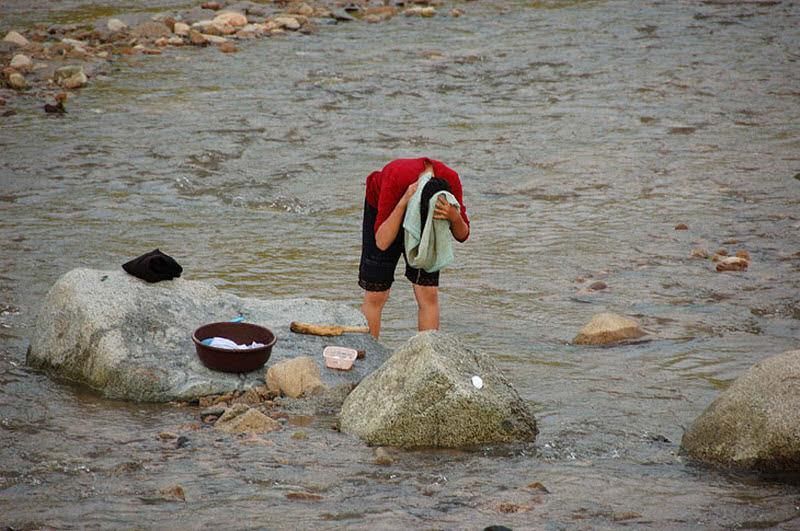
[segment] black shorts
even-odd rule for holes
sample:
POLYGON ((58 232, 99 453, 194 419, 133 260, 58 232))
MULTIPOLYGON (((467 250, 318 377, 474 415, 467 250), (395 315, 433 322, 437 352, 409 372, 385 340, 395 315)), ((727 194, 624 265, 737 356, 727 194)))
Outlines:
POLYGON ((439 272, 430 273, 420 269, 414 268, 408 265, 404 250, 402 229, 395 240, 386 251, 381 251, 377 246, 375 240, 374 224, 377 216, 377 209, 371 206, 365 200, 362 230, 362 250, 359 271, 359 286, 368 291, 385 291, 389 289, 394 281, 394 273, 400 257, 402 255, 406 264, 405 277, 414 284, 424 286, 439 286, 439 272))

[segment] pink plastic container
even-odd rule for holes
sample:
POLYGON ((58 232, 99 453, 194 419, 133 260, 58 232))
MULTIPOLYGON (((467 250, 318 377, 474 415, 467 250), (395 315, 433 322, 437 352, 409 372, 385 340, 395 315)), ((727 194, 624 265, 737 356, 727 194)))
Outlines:
POLYGON ((350 370, 357 356, 357 350, 351 348, 332 346, 326 346, 323 351, 323 355, 326 367, 341 370, 350 370))

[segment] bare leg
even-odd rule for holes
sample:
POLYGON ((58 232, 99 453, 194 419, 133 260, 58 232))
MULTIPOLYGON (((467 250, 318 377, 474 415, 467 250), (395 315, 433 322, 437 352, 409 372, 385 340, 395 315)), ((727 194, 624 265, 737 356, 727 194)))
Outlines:
POLYGON ((414 293, 418 306, 418 331, 429 330, 438 330, 440 325, 440 311, 438 297, 438 287, 434 286, 422 286, 413 284, 414 293))
POLYGON ((390 290, 380 292, 370 291, 365 291, 364 298, 361 308, 362 312, 366 317, 370 333, 376 340, 380 334, 382 310, 389 297, 390 290))

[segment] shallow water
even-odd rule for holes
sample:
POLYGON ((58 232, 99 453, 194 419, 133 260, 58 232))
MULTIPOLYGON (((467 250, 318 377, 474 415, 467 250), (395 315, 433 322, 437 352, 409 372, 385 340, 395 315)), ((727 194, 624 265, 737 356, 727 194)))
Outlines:
MULTIPOLYGON (((498 522, 517 529, 690 528, 797 528, 800 524, 800 489, 790 482, 710 471, 689 463, 678 452, 682 432, 737 375, 762 358, 800 346, 800 5, 793 2, 499 2, 464 2, 465 16, 322 27, 319 34, 246 42, 235 56, 194 48, 123 60, 68 102, 69 115, 45 116, 34 96, 10 102, 19 114, 3 119, 0 135, 0 381, 0 524, 29 527, 402 528, 473 529, 498 522), (473 233, 442 278, 443 328, 496 359, 536 415, 541 431, 535 445, 474 451, 396 452, 393 466, 376 466, 371 448, 330 429, 333 419, 296 419, 281 432, 253 442, 198 428, 196 409, 109 401, 29 370, 23 360, 39 303, 58 276, 75 267, 111 268, 156 247, 179 260, 187 278, 208 281, 232 293, 263 298, 313 296, 358 306, 361 294, 356 282, 364 177, 394 157, 421 155, 442 159, 462 174, 473 233), (600 349, 571 346, 569 341, 593 315, 603 310, 634 316, 653 334, 647 343, 600 349), (695 248, 748 250, 754 259, 747 273, 715 273, 709 260, 689 258, 695 248), (159 501, 158 489, 177 483, 186 490, 186 502, 159 501), (182 449, 156 436, 164 430, 186 435, 190 443, 182 449), (317 492, 320 501, 291 501, 288 492, 317 492), (610 288, 592 294, 585 287, 598 279, 610 288), (541 481, 549 494, 527 487, 541 481)), ((395 348, 413 334, 416 320, 411 290, 401 276, 385 313, 383 342, 395 348)), ((63 3, 64 11, 91 10, 92 3, 63 3)), ((28 16, 8 7, 7 21, 28 16)))

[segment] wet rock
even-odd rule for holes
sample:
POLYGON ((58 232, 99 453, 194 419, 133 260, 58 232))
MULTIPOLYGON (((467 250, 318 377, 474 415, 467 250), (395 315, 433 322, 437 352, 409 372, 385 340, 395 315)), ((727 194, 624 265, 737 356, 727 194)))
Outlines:
POLYGON ((206 40, 207 42, 211 44, 220 45, 228 42, 229 41, 225 37, 213 35, 205 34, 203 36, 206 40))
POLYGON ((182 486, 178 485, 174 485, 166 487, 159 490, 159 494, 162 498, 166 500, 177 501, 185 501, 186 499, 184 490, 182 486))
POLYGON ((109 19, 106 25, 107 30, 113 33, 124 31, 128 29, 128 25, 122 21, 113 17, 112 19, 109 19))
POLYGON ((68 89, 74 89, 84 87, 88 82, 88 78, 84 71, 83 67, 79 65, 69 65, 57 69, 54 74, 54 79, 59 86, 68 89))
POLYGON ((586 345, 604 345, 641 337, 646 335, 636 320, 626 317, 611 313, 601 313, 592 317, 589 323, 584 326, 579 333, 573 340, 573 344, 586 345))
POLYGON ((674 228, 675 230, 679 230, 683 231, 688 230, 688 225, 687 225, 684 223, 678 223, 674 228))
POLYGON ((287 498, 291 500, 302 501, 319 501, 323 499, 321 495, 313 493, 305 492, 290 492, 286 494, 287 498))
POLYGON ((234 12, 223 12, 216 16, 212 21, 215 26, 228 26, 234 28, 240 28, 246 26, 248 23, 246 16, 240 13, 234 12))
POLYGON ((544 493, 549 493, 550 491, 540 482, 536 481, 527 485, 527 488, 537 492, 544 493))
POLYGON ((392 457, 386 449, 382 447, 379 447, 374 450, 375 462, 376 464, 384 466, 392 465, 394 463, 394 459, 392 457))
POLYGON ((227 411, 215 422, 214 427, 226 433, 265 433, 274 431, 280 429, 280 425, 278 422, 257 410, 250 407, 244 404, 236 404, 225 410, 227 411))
POLYGON ((130 32, 132 36, 142 39, 156 39, 160 37, 167 37, 171 36, 171 31, 163 22, 147 21, 134 27, 130 32))
MULTIPOLYGON (((363 315, 356 309, 340 303, 310 299, 263 300, 239 297, 219 290, 211 284, 179 278, 150 284, 119 270, 96 270, 81 268, 66 273, 53 285, 42 302, 33 329, 27 356, 28 364, 58 377, 86 385, 111 398, 156 402, 194 399, 264 385, 264 369, 238 374, 209 370, 200 362, 191 338, 194 330, 202 324, 218 321, 226 316, 246 315, 247 321, 268 327, 279 337, 267 364, 273 365, 298 356, 309 356, 321 367, 324 338, 291 333, 288 326, 293 320, 360 326, 366 324, 363 315)), ((347 334, 336 341, 342 346, 369 350, 370 356, 357 362, 351 371, 322 371, 322 381, 330 388, 346 392, 366 375, 378 368, 388 356, 387 349, 366 334, 347 334)))
POLYGON ((22 35, 16 31, 11 30, 7 33, 3 40, 19 47, 25 47, 29 45, 29 41, 22 35))
POLYGON ((28 84, 24 76, 17 72, 11 72, 7 77, 7 85, 11 88, 15 90, 24 90, 28 88, 28 84))
POLYGON ((219 46, 219 50, 223 53, 233 53, 238 52, 238 49, 234 43, 230 42, 224 42, 219 46))
POLYGON ((204 35, 198 31, 194 30, 190 30, 189 35, 189 39, 191 44, 195 46, 205 46, 209 44, 209 42, 205 35, 204 35))
POLYGON ((185 37, 189 36, 191 27, 187 24, 182 22, 176 22, 174 28, 174 33, 178 36, 185 37))
POLYGON ((358 436, 369 444, 402 447, 461 447, 481 444, 534 440, 538 432, 534 418, 521 398, 488 356, 469 350, 454 337, 440 332, 430 331, 417 334, 395 353, 376 371, 365 378, 347 397, 341 409, 340 430, 358 436), (483 385, 479 387, 472 382, 475 375, 480 376, 483 385))
POLYGON ((26 55, 22 54, 15 54, 9 64, 9 66, 21 73, 29 72, 33 67, 33 63, 31 59, 26 55))
POLYGON ((719 467, 781 472, 800 472, 800 393, 797 386, 800 381, 800 349, 767 358, 753 366, 733 382, 698 418, 684 435, 681 444, 683 450, 694 459, 719 467))
POLYGON ((593 291, 598 291, 607 289, 608 287, 606 283, 602 281, 596 281, 589 285, 589 289, 593 291))
POLYGON ((266 371, 266 385, 271 392, 293 398, 315 394, 321 392, 324 387, 320 377, 320 368, 316 361, 306 355, 275 364, 266 371))
POLYGON ((743 271, 747 269, 749 265, 749 261, 743 258, 735 256, 731 257, 726 257, 719 260, 716 265, 716 272, 733 271, 743 271))
POLYGON ((277 27, 285 29, 294 31, 300 29, 301 23, 295 17, 283 16, 278 16, 272 20, 277 26, 277 27))

